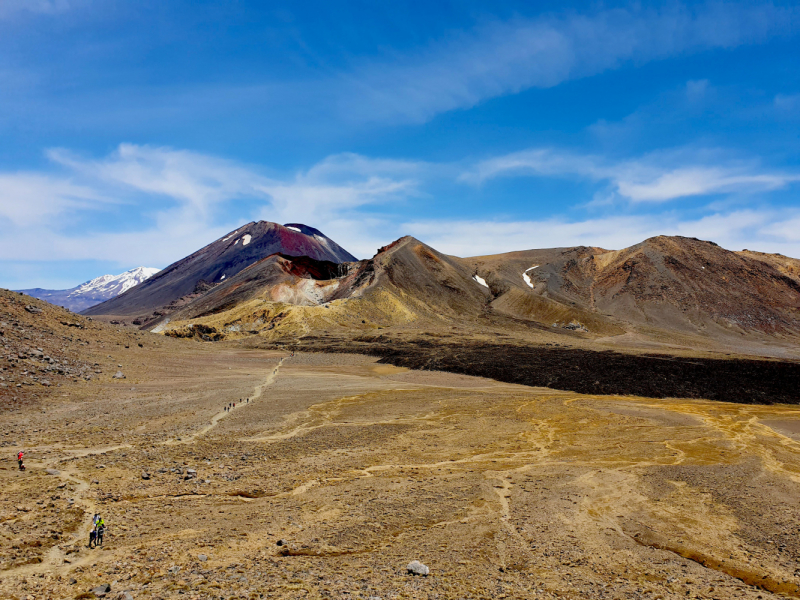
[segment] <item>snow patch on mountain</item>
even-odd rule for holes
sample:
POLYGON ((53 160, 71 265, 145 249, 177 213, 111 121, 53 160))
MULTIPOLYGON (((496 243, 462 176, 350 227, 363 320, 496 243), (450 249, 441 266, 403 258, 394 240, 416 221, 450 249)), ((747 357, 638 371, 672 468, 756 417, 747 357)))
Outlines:
POLYGON ((473 280, 475 281, 482 286, 487 288, 488 289, 489 287, 484 278, 483 278, 476 274, 476 275, 473 276, 473 280))
POLYGON ((535 265, 523 272, 522 276, 525 282, 530 288, 534 288, 534 286, 528 274, 528 272, 534 269, 538 268, 539 265, 535 265))

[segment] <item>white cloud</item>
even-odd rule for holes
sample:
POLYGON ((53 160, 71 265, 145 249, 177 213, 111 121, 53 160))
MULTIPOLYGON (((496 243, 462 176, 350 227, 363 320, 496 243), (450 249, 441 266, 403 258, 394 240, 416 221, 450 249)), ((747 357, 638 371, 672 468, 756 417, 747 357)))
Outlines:
MULTIPOLYGON (((757 6, 713 3, 693 9, 673 5, 663 10, 635 9, 605 10, 586 15, 573 14, 563 17, 548 16, 489 23, 470 32, 454 36, 413 55, 361 65, 342 75, 337 84, 326 83, 326 90, 335 90, 333 98, 342 114, 354 120, 404 120, 421 123, 442 112, 474 106, 484 100, 533 88, 548 88, 569 80, 590 76, 628 64, 636 65, 670 56, 716 48, 730 48, 759 41, 791 30, 797 26, 800 14, 796 8, 780 8, 770 4, 757 6)), ((699 90, 699 83, 690 86, 689 92, 699 90)))
POLYGON ((259 189, 271 198, 271 205, 263 211, 264 215, 284 221, 301 221, 312 213, 316 218, 326 220, 347 211, 368 205, 380 204, 418 194, 418 176, 430 166, 423 163, 397 160, 373 159, 350 153, 332 155, 303 172, 297 173, 292 180, 274 180, 260 184, 259 189))
POLYGON ((69 178, 60 178, 38 173, 24 172, 0 174, 0 219, 6 219, 15 227, 23 227, 34 226, 50 219, 71 211, 100 208, 111 201, 91 187, 74 183, 69 178))
POLYGON ((47 154, 54 162, 65 166, 91 180, 109 185, 128 187, 140 192, 166 197, 191 206, 200 213, 204 213, 216 204, 249 195, 262 195, 258 187, 269 181, 252 170, 227 160, 187 151, 168 148, 121 144, 115 152, 101 160, 85 160, 61 149, 52 150, 47 154))
MULTIPOLYGON (((800 256, 800 211, 734 210, 722 204, 696 209, 706 216, 690 218, 676 210, 641 215, 614 215, 614 200, 606 204, 603 217, 587 219, 426 219, 424 207, 414 220, 399 218, 408 199, 426 198, 426 186, 454 179, 454 166, 395 160, 374 159, 354 154, 337 154, 290 176, 267 175, 258 168, 188 151, 122 144, 115 152, 99 159, 82 158, 61 150, 48 153, 56 168, 47 173, 0 173, 0 222, 8 224, 0 237, 0 261, 40 262, 94 260, 116 263, 121 270, 140 265, 165 267, 251 219, 305 222, 319 228, 358 257, 370 257, 377 248, 408 233, 444 252, 465 256, 540 247, 586 245, 621 248, 658 234, 677 234, 710 239, 732 249, 749 248, 800 256)), ((595 157, 538 149, 483 161, 463 177, 475 183, 511 173, 582 177, 607 182, 612 194, 640 202, 655 202, 679 196, 775 189, 798 179, 794 176, 760 170, 750 163, 721 160, 718 152, 670 151, 618 163, 607 163, 595 157), (700 166, 687 166, 693 157, 700 166)), ((484 215, 496 215, 497 207, 490 202, 484 215)))
POLYGON ((478 184, 494 178, 527 175, 550 177, 581 177, 600 182, 607 182, 617 195, 632 202, 660 202, 688 197, 727 193, 750 193, 777 190, 800 180, 800 173, 766 171, 753 163, 726 159, 715 151, 692 151, 682 150, 652 153, 637 159, 614 162, 592 155, 581 155, 549 149, 538 148, 510 154, 482 161, 460 176, 462 181, 478 184))
POLYGON ((0 239, 0 260, 23 260, 36 261, 97 259, 116 262, 122 269, 142 264, 164 266, 187 255, 248 220, 260 218, 280 222, 298 221, 334 225, 328 230, 347 230, 346 221, 368 223, 357 211, 369 205, 380 205, 419 193, 415 176, 427 167, 421 163, 373 159, 353 154, 334 155, 288 178, 269 177, 256 167, 184 150, 125 144, 102 159, 86 159, 59 148, 47 153, 61 173, 0 173, 0 220, 6 219, 12 224, 0 239), (118 212, 105 216, 102 229, 91 225, 99 210, 109 210, 109 206, 118 212), (241 201, 253 201, 248 210, 240 208, 241 201), (31 238, 41 241, 30 245, 31 238))

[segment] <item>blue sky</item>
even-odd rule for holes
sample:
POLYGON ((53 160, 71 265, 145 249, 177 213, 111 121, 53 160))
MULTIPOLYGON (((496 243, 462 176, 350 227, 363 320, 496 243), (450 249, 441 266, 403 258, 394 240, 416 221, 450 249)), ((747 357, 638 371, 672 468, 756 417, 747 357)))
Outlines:
POLYGON ((407 233, 442 251, 462 256, 578 244, 620 248, 661 233, 707 238, 733 250, 748 248, 800 257, 800 9, 797 2, 629 3, 558 3, 556 13, 529 2, 219 2, 79 0, 0 0, 0 287, 71 287, 93 277, 142 265, 163 267, 250 220, 299 221, 317 227, 360 258, 407 233))

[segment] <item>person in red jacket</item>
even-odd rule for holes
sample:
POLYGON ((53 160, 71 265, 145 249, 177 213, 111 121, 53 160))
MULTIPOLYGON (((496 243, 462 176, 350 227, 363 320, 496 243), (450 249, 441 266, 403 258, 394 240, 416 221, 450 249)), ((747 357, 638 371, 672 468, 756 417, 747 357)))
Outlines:
POLYGON ((23 463, 24 452, 23 451, 19 451, 17 459, 18 460, 19 470, 25 470, 25 467, 23 463))

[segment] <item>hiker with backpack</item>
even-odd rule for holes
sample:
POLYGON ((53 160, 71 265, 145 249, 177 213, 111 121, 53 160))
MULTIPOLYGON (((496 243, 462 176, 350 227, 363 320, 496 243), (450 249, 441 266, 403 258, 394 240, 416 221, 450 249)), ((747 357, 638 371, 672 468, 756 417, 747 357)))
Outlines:
POLYGON ((96 535, 96 543, 103 547, 103 541, 105 530, 105 523, 101 516, 97 524, 96 535))
POLYGON ((92 521, 92 529, 90 532, 89 548, 103 545, 103 541, 105 530, 105 520, 98 514, 94 514, 92 521))

